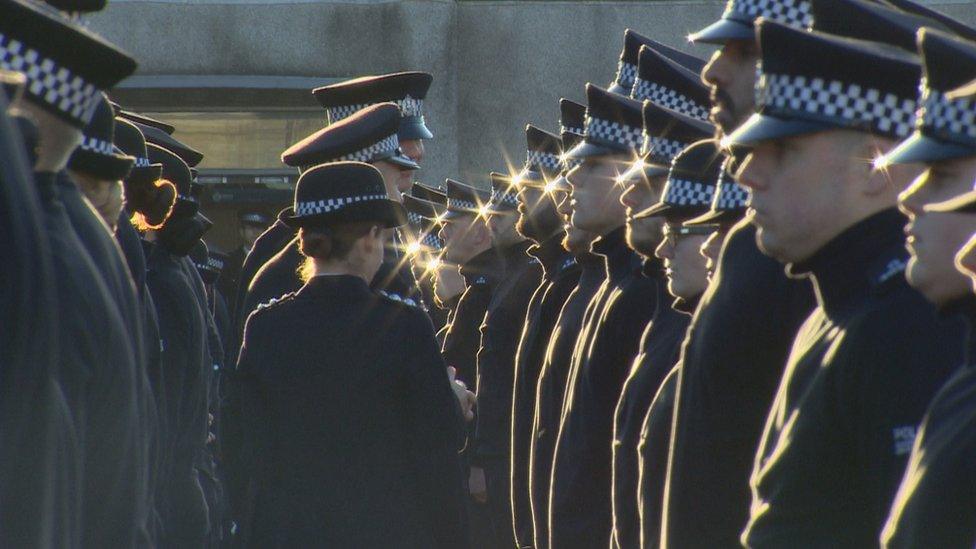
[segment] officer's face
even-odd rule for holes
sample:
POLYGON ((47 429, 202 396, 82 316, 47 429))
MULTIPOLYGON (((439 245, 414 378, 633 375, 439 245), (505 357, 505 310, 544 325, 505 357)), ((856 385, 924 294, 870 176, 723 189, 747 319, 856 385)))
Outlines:
POLYGON ((574 255, 579 255, 588 252, 595 236, 572 225, 571 220, 573 212, 570 194, 564 191, 552 191, 553 200, 556 202, 557 211, 562 221, 562 224, 565 235, 562 242, 563 248, 574 255))
POLYGON ((551 194, 540 188, 524 185, 520 185, 518 189, 518 219, 516 228, 520 235, 538 242, 549 237, 561 225, 551 194))
POLYGON ((444 255, 448 262, 460 265, 466 263, 479 252, 479 245, 485 237, 488 230, 483 217, 472 214, 450 218, 444 221, 439 234, 444 243, 444 255))
POLYGON ((572 224, 583 230, 600 235, 605 235, 625 223, 625 209, 619 200, 624 188, 618 181, 619 176, 626 171, 628 164, 627 159, 620 157, 597 157, 588 159, 582 164, 569 172, 567 179, 572 187, 572 195, 571 204, 573 209, 572 224))
POLYGON ((655 251, 655 255, 664 262, 668 279, 668 291, 675 297, 686 299, 694 298, 704 292, 708 282, 705 257, 699 252, 709 235, 702 234, 677 234, 681 225, 664 224, 664 235, 655 251))
POLYGON ((911 255, 906 272, 908 282, 934 303, 941 304, 968 292, 968 279, 955 269, 954 258, 956 253, 967 241, 974 228, 971 215, 962 213, 936 213, 923 211, 925 205, 944 201, 971 190, 976 174, 976 157, 940 162, 930 166, 915 181, 910 187, 899 195, 899 207, 910 220, 905 229, 907 236, 906 245, 911 255))
POLYGON ((855 160, 852 156, 863 147, 863 138, 852 132, 831 130, 819 133, 767 141, 757 145, 747 157, 737 173, 739 183, 751 189, 750 214, 757 229, 757 242, 763 252, 786 264, 805 260, 847 226, 840 207, 848 197, 854 198, 847 182, 858 175, 866 178, 870 173, 870 160, 855 160), (856 162, 861 162, 864 166, 852 166, 856 162))
POLYGON ((700 249, 701 255, 705 258, 706 264, 706 271, 708 279, 711 280, 718 265, 718 259, 727 230, 720 229, 708 236, 700 249))
POLYGON ((493 245, 503 247, 508 246, 524 239, 517 233, 515 226, 519 216, 508 213, 504 214, 492 214, 488 216, 487 222, 491 235, 493 245))
POLYGON ((722 134, 728 135, 752 113, 754 105, 754 88, 756 73, 756 65, 759 59, 759 48, 753 40, 731 40, 715 53, 702 72, 702 80, 710 86, 712 103, 711 118, 722 134))
POLYGON ((976 292, 976 230, 955 256, 955 260, 956 268, 971 279, 972 283, 973 291, 976 292))
POLYGON ((372 164, 382 173, 387 194, 394 200, 402 202, 402 194, 408 192, 412 185, 413 175, 413 170, 409 170, 385 160, 380 160, 372 164))
POLYGON ((425 152, 425 148, 423 140, 419 139, 409 139, 407 140, 400 140, 399 142, 401 149, 405 156, 406 156, 415 162, 419 164, 422 162, 425 152))
POLYGON ((659 243, 664 224, 663 217, 646 217, 635 220, 634 215, 658 203, 667 175, 662 175, 646 178, 641 174, 628 182, 620 200, 626 209, 626 238, 629 247, 646 257, 651 257, 659 243))

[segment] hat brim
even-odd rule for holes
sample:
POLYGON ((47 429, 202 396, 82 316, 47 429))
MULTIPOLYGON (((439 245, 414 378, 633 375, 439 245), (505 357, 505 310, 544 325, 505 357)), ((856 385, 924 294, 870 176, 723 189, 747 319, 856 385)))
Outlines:
POLYGON ((401 119, 399 128, 397 133, 399 140, 433 139, 434 135, 427 127, 422 117, 405 117, 401 119))
POLYGON ((68 163, 68 169, 88 174, 102 180, 117 181, 126 179, 133 167, 135 159, 133 157, 119 154, 104 155, 78 148, 72 154, 68 163))
POLYGON ((765 141, 795 136, 815 133, 836 128, 837 127, 824 123, 800 120, 789 120, 770 115, 755 113, 734 131, 722 140, 722 147, 750 147, 765 141))
POLYGON ((723 18, 688 36, 688 40, 693 43, 723 44, 728 41, 733 40, 751 40, 755 38, 755 29, 750 25, 730 19, 723 18))
POLYGON ((544 175, 540 172, 528 169, 524 169, 517 174, 513 180, 513 186, 517 188, 525 186, 523 187, 542 189, 546 188, 548 184, 544 175))
POLYGON ((607 87, 607 91, 617 94, 626 96, 630 96, 632 90, 621 85, 618 82, 614 81, 611 85, 607 87))
POLYGON ((684 222, 685 226, 693 226, 719 224, 736 222, 744 216, 745 212, 745 208, 731 210, 710 210, 704 214, 684 222))
POLYGON ((420 165, 404 155, 396 152, 387 157, 380 159, 410 170, 420 170, 420 165))
POLYGON ((134 166, 130 171, 125 180, 127 182, 139 184, 140 183, 154 183, 162 177, 162 165, 157 163, 158 164, 151 164, 148 166, 134 166))
POLYGON ((976 189, 955 197, 949 200, 934 204, 927 205, 922 208, 927 212, 944 213, 976 213, 976 189))
POLYGON ((337 223, 365 221, 376 221, 382 223, 384 227, 389 228, 403 226, 407 221, 407 213, 402 204, 393 200, 388 199, 384 200, 374 200, 350 204, 335 211, 306 216, 296 216, 293 207, 286 208, 279 214, 278 219, 287 226, 295 229, 307 227, 325 226, 337 223))
POLYGON ((669 214, 674 208, 673 206, 664 202, 658 202, 650 207, 633 215, 633 219, 643 219, 651 217, 657 217, 669 215, 669 214))
POLYGON ((477 211, 469 210, 455 210, 447 209, 441 217, 445 221, 457 220, 466 216, 472 216, 477 217, 482 213, 477 211))
POLYGON ((582 160, 589 158, 625 154, 625 151, 620 150, 609 147, 588 142, 584 140, 578 144, 566 154, 567 158, 582 160))
POLYGON ((898 144, 895 148, 885 154, 882 158, 885 164, 900 164, 927 163, 969 156, 976 156, 976 150, 930 137, 916 131, 907 139, 898 144))
POLYGON ((703 214, 705 210, 701 207, 678 206, 659 201, 658 203, 634 215, 633 219, 643 219, 651 217, 659 217, 678 218, 683 220, 694 218, 703 214))

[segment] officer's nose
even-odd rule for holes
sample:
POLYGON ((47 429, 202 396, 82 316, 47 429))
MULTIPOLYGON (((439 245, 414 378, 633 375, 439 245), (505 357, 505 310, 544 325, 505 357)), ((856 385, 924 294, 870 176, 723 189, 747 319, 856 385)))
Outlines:
POLYGON ((752 190, 760 190, 764 188, 760 161, 755 152, 750 152, 740 166, 735 175, 736 180, 739 184, 752 190))
POLYGON ((636 183, 625 184, 625 189, 620 198, 621 204, 632 210, 636 210, 639 206, 637 187, 636 183))
POLYGON ((720 86, 726 84, 726 77, 725 79, 727 64, 723 56, 723 50, 721 49, 713 53, 709 61, 702 70, 701 76, 702 82, 708 86, 720 86))
POLYGON ((655 256, 659 259, 664 260, 669 259, 667 260, 673 259, 674 255, 673 253, 674 251, 667 237, 662 237, 661 240, 655 250, 655 256))
POLYGON ((915 179, 909 187, 899 194, 898 199, 898 207, 907 217, 915 217, 922 213, 924 205, 928 202, 926 198, 927 192, 927 187, 926 183, 930 175, 930 170, 927 169, 915 179))

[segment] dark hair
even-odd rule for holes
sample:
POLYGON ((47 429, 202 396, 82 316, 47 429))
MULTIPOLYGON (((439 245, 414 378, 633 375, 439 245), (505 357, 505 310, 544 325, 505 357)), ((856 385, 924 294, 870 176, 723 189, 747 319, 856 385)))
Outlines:
POLYGON ((177 194, 176 186, 165 178, 149 183, 136 183, 124 182, 125 206, 134 214, 132 222, 139 230, 156 229, 163 225, 171 213, 177 194))
POLYGON ((338 223, 330 226, 312 227, 305 227, 300 229, 298 234, 299 238, 300 251, 306 258, 299 270, 299 274, 303 281, 307 281, 312 275, 314 259, 329 260, 341 260, 347 258, 356 241, 366 235, 375 227, 380 227, 375 221, 359 221, 353 222, 338 223))

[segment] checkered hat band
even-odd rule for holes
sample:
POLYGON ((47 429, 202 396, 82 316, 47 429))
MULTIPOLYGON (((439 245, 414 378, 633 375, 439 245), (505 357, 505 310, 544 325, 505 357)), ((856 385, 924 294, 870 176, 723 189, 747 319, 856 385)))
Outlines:
POLYGON ((208 257, 207 263, 207 267, 213 270, 222 270, 224 267, 224 262, 212 257, 208 257))
POLYGON ((576 127, 561 125, 560 128, 560 133, 570 133, 578 135, 584 135, 584 129, 580 127, 576 127))
POLYGON ((569 158, 567 157, 562 160, 562 164, 561 166, 562 170, 567 172, 583 164, 583 160, 576 158, 569 158))
POLYGON ((752 21, 761 17, 791 26, 795 28, 809 28, 813 23, 813 17, 811 3, 807 0, 730 0, 722 17, 727 18, 752 21))
POLYGON ((373 195, 364 195, 342 198, 332 198, 325 200, 306 202, 297 202, 295 206, 295 212, 297 217, 303 217, 332 212, 336 211, 353 204, 372 201, 384 200, 388 200, 387 194, 375 194, 373 195))
POLYGON ((98 102, 99 94, 98 88, 66 68, 58 66, 54 60, 44 57, 37 51, 14 39, 0 33, 0 68, 24 74, 27 81, 27 92, 34 97, 55 108, 67 116, 84 124, 90 122, 98 102))
POLYGON ((113 156, 114 148, 113 143, 102 140, 96 138, 92 138, 87 136, 83 136, 80 146, 81 149, 96 154, 107 156, 113 156))
POLYGON ((749 195, 748 189, 731 180, 724 180, 720 182, 718 191, 715 198, 713 208, 720 211, 727 210, 734 210, 744 208, 748 205, 749 195))
POLYGON ((623 61, 619 61, 618 65, 618 69, 616 77, 616 83, 624 88, 631 89, 638 74, 638 67, 633 64, 627 63, 623 61))
POLYGON ((828 81, 821 78, 790 75, 764 73, 757 83, 757 103, 774 111, 782 110, 809 114, 838 121, 859 124, 868 124, 875 130, 903 138, 910 134, 915 123, 916 98, 906 98, 871 88, 865 88, 855 83, 847 83, 834 80, 828 81))
POLYGON ((598 143, 606 143, 616 146, 621 146, 635 150, 639 150, 644 142, 644 139, 641 127, 634 127, 614 121, 605 120, 588 116, 586 120, 586 140, 598 143))
POLYGON ((424 224, 424 218, 420 215, 411 211, 407 211, 407 219, 410 224, 416 225, 420 225, 424 224))
POLYGON ((447 202, 447 209, 457 210, 478 211, 478 206, 474 203, 470 201, 455 199, 448 197, 447 202))
POLYGON ((969 98, 965 98, 953 100, 947 99, 940 91, 929 88, 925 88, 921 102, 921 114, 918 121, 919 128, 929 128, 937 134, 952 134, 965 138, 968 142, 976 138, 976 102, 969 98))
POLYGON ((638 78, 635 83, 632 96, 639 101, 649 100, 658 105, 663 106, 693 118, 704 121, 708 119, 709 111, 706 107, 696 102, 684 95, 674 90, 661 85, 656 82, 645 80, 638 78))
POLYGON ((713 200, 714 186, 692 181, 677 179, 669 179, 667 183, 667 187, 664 198, 665 203, 677 206, 710 206, 713 200))
MULTIPOLYGON (((333 123, 351 116, 361 110, 376 103, 363 103, 365 104, 346 105, 342 105, 331 107, 327 109, 329 120, 333 123)), ((408 95, 404 98, 399 100, 390 101, 397 105, 400 109, 401 117, 420 116, 422 113, 423 100, 413 98, 408 95)))
POLYGON ((428 232, 430 233, 425 234, 421 241, 424 246, 437 250, 442 249, 443 245, 438 235, 432 232, 428 232))
POLYGON ((140 168, 149 167, 151 164, 148 158, 144 157, 135 157, 134 167, 140 168))
POLYGON ((489 203, 496 206, 514 208, 518 206, 517 194, 512 192, 502 191, 493 191, 490 198, 489 203))
POLYGON ((389 136, 363 149, 343 156, 334 160, 339 161, 351 161, 370 162, 375 160, 379 155, 396 151, 400 147, 396 133, 389 136))
POLYGON ((528 150, 527 153, 527 158, 526 167, 531 170, 535 167, 539 167, 546 171, 551 171, 558 170, 561 166, 559 156, 551 153, 528 150))
POLYGON ((653 158, 663 161, 669 162, 688 145, 688 144, 677 141, 645 134, 645 138, 643 146, 641 150, 642 156, 650 153, 653 158))

